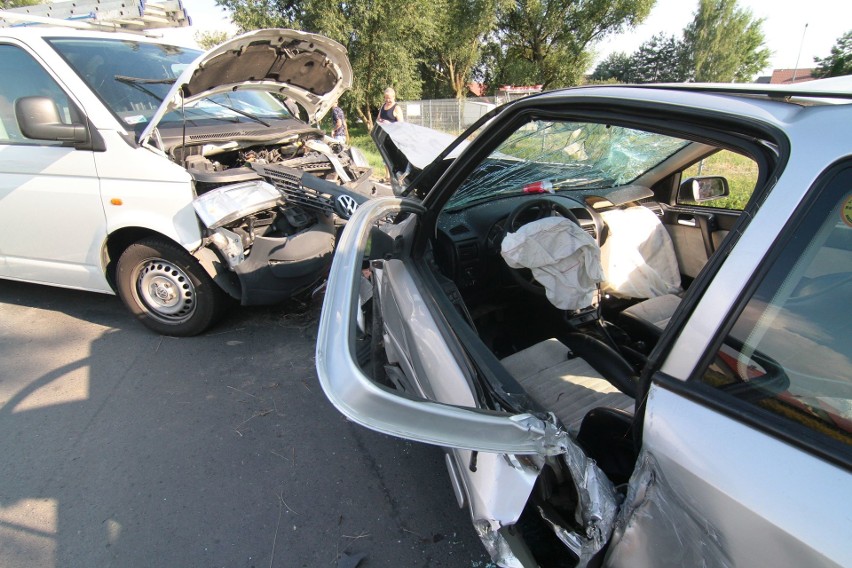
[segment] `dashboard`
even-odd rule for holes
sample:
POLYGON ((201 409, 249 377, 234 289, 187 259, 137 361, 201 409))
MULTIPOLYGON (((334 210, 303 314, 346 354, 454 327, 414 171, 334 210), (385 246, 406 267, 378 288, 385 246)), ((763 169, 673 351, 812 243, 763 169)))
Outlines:
MULTIPOLYGON (((438 220, 435 259, 443 274, 452 279, 461 291, 470 290, 486 286, 492 286, 506 277, 508 268, 500 253, 501 243, 506 232, 506 223, 512 213, 532 200, 548 203, 568 210, 575 216, 580 226, 600 244, 603 228, 603 222, 599 214, 582 200, 582 196, 574 196, 555 194, 529 194, 505 197, 476 204, 454 212, 442 212, 438 220)), ((535 207, 524 212, 516 221, 516 227, 535 220, 542 214, 541 210, 535 207)))

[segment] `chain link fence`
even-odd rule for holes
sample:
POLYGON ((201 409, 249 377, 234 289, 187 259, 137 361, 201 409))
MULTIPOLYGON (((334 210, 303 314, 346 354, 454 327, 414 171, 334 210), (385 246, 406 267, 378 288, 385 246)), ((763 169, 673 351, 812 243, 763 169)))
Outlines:
POLYGON ((420 100, 416 101, 397 101, 402 109, 405 121, 452 134, 459 134, 481 117, 496 106, 494 97, 485 97, 481 98, 451 99, 420 100))

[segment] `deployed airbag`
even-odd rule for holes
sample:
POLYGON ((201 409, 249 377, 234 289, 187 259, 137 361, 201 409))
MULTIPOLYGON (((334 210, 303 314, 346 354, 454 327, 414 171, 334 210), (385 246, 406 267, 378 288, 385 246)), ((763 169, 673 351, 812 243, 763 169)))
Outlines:
POLYGON ((523 225, 516 233, 508 233, 502 241, 501 254, 510 267, 516 269, 527 268, 531 270, 534 278, 545 287, 547 299, 559 309, 573 310, 591 306, 597 285, 603 278, 599 248, 593 238, 575 223, 562 217, 548 217, 523 225))
POLYGON ((605 278, 603 290, 615 296, 633 298, 653 298, 669 294, 678 294, 681 290, 680 272, 670 236, 654 212, 645 207, 635 206, 627 209, 607 211, 601 214, 609 229, 609 236, 601 248, 601 256, 605 278))

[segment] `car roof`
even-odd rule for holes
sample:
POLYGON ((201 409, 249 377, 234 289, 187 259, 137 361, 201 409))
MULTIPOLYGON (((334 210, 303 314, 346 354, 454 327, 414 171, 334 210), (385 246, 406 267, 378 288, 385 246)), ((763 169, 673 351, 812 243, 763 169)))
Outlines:
POLYGON ((808 90, 798 86, 779 87, 762 85, 668 84, 626 85, 594 85, 551 91, 517 100, 512 105, 533 107, 543 102, 571 104, 588 103, 619 107, 658 109, 669 113, 677 109, 720 116, 725 115, 735 120, 751 119, 786 130, 788 125, 813 111, 839 113, 844 119, 852 114, 852 92, 843 90, 828 83, 821 83, 808 90))

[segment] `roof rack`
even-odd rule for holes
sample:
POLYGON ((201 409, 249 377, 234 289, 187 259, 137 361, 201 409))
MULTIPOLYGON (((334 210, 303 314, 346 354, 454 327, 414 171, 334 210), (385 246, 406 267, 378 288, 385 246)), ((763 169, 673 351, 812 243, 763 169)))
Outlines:
POLYGON ((0 27, 37 26, 54 26, 103 31, 119 31, 144 34, 147 30, 164 28, 187 27, 191 25, 191 20, 180 0, 75 0, 0 10, 0 27))

